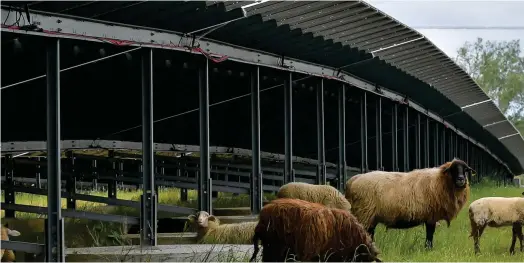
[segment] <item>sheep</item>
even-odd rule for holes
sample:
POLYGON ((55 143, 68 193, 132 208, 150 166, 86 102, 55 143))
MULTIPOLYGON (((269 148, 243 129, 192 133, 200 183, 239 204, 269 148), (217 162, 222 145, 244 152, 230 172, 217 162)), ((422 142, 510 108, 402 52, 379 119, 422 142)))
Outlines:
POLYGON ((347 260, 357 260, 382 262, 377 256, 380 253, 364 228, 350 212, 344 209, 330 208, 320 204, 298 199, 284 198, 278 198, 264 206, 259 215, 259 220, 253 238, 254 252, 249 262, 254 261, 259 251, 258 241, 262 242, 262 262, 282 262, 288 260, 287 255, 294 255, 294 260, 310 262, 322 260, 339 262, 347 260))
MULTIPOLYGON (((5 241, 9 241, 9 236, 20 236, 20 232, 16 230, 13 230, 8 228, 8 224, 4 224, 6 225, 1 225, 0 236, 1 236, 1 240, 5 241)), ((1 249, 0 256, 1 261, 4 262, 14 262, 15 260, 15 255, 13 251, 11 250, 5 249, 1 249)))
POLYGON ((512 225, 512 242, 510 248, 510 254, 514 254, 515 243, 517 236, 520 242, 520 251, 523 252, 523 239, 522 226, 524 223, 524 197, 514 197, 510 198, 502 197, 484 197, 476 200, 469 205, 469 216, 471 227, 471 232, 470 237, 474 237, 474 246, 475 254, 480 253, 479 240, 486 226, 495 227, 509 226, 512 225))
POLYGON ((425 247, 429 249, 433 248, 433 237, 437 222, 444 219, 450 227, 450 221, 454 219, 466 203, 469 197, 470 191, 467 173, 475 172, 464 161, 454 158, 451 162, 447 162, 439 167, 418 169, 406 173, 400 172, 394 172, 374 171, 354 176, 347 181, 345 196, 352 204, 352 212, 369 232, 373 240, 375 228, 379 223, 385 224, 386 228, 401 229, 406 229, 425 224, 426 230, 426 236, 425 247))
POLYGON ((197 229, 197 238, 196 236, 197 243, 209 244, 218 242, 224 244, 251 244, 251 242, 255 227, 258 222, 246 222, 230 224, 221 224, 218 218, 204 211, 200 211, 195 214, 189 215, 188 218, 189 222, 197 229))
POLYGON ((337 208, 346 210, 351 211, 351 205, 341 192, 340 192, 335 188, 329 185, 317 185, 299 182, 293 182, 284 185, 280 188, 277 194, 277 198, 291 198, 298 199, 321 204, 331 208, 337 208))

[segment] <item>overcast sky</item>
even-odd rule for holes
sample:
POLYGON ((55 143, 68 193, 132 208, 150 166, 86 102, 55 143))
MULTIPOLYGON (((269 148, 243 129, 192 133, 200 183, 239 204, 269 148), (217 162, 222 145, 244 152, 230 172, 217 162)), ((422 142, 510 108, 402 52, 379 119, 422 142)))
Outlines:
POLYGON ((365 0, 377 8, 403 23, 414 28, 428 38, 447 54, 453 58, 456 56, 456 50, 466 41, 475 41, 477 37, 481 37, 486 40, 507 40, 520 39, 521 47, 524 47, 524 29, 514 30, 503 30, 499 29, 485 30, 427 29, 418 29, 419 26, 516 26, 524 27, 524 0, 514 0, 510 1, 494 0, 435 0, 431 1, 427 0, 365 0))

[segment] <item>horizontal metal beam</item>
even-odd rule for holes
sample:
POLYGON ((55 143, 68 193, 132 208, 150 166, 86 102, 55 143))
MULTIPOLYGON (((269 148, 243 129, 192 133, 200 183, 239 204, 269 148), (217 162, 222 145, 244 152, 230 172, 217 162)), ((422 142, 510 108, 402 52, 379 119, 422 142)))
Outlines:
POLYGON ((44 244, 32 243, 15 241, 11 241, 1 240, 1 245, 2 249, 6 249, 10 250, 19 251, 23 252, 28 253, 40 254, 44 252, 45 245, 44 244))
MULTIPOLYGON (((2 26, 2 31, 22 34, 26 34, 100 42, 112 41, 120 45, 137 46, 181 51, 210 56, 218 57, 238 62, 305 74, 312 76, 327 78, 343 82, 372 93, 397 101, 404 101, 404 96, 380 86, 381 92, 377 92, 375 84, 361 79, 337 69, 292 58, 287 58, 282 62, 282 56, 203 38, 198 41, 199 47, 190 46, 192 39, 179 32, 170 31, 91 19, 72 16, 31 10, 31 21, 38 26, 38 30, 31 31, 17 26, 2 26)), ((414 101, 408 100, 409 106, 439 122, 444 123, 443 119, 436 114, 430 112, 414 101)), ((457 133, 488 153, 511 172, 510 168, 495 155, 487 150, 485 146, 471 139, 463 133, 457 133)), ((16 16, 6 16, 12 7, 2 6, 2 17, 6 17, 5 25, 16 25, 16 16)), ((418 40, 414 39, 409 41, 374 51, 381 51, 418 40)), ((451 124, 446 123, 447 126, 457 131, 451 124)), ((17 21, 27 26, 24 22, 17 21)))

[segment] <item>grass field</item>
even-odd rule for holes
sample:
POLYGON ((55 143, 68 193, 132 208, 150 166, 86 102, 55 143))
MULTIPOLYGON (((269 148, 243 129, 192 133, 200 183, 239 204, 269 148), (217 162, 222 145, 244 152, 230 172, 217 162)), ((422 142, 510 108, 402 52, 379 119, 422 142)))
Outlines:
MULTIPOLYGON (((448 228, 444 221, 436 230, 433 250, 429 251, 424 250, 425 230, 423 226, 407 230, 390 230, 386 232, 384 226, 378 225, 375 236, 377 245, 382 253, 381 258, 385 261, 435 261, 439 262, 446 261, 467 261, 486 262, 505 261, 520 262, 524 261, 524 252, 520 252, 520 247, 517 241, 516 255, 509 255, 509 248, 511 240, 511 227, 497 229, 487 228, 480 241, 481 255, 473 255, 473 239, 469 237, 470 229, 466 206, 448 228)), ((66 236, 67 247, 97 246, 106 245, 119 245, 125 243, 105 238, 102 233, 107 235, 124 233, 125 231, 121 225, 108 223, 92 222, 88 223, 84 220, 71 219, 66 224, 66 228, 73 228, 76 233, 74 238, 66 236)), ((524 189, 513 187, 497 187, 487 181, 481 184, 473 186, 469 202, 482 197, 493 196, 521 196, 524 189)), ((159 197, 159 202, 165 204, 178 205, 190 207, 196 207, 196 191, 188 191, 189 202, 180 202, 180 193, 178 189, 160 190, 159 197)), ((138 216, 138 210, 127 208, 115 208, 107 209, 106 204, 77 201, 77 210, 112 213, 138 216)), ((249 198, 246 194, 234 197, 228 194, 220 194, 218 199, 214 203, 214 207, 249 207, 249 198)), ((16 194, 16 204, 46 206, 46 197, 28 194, 16 194)), ((129 192, 118 192, 118 199, 137 200, 141 194, 139 191, 129 192)), ((42 217, 32 214, 17 212, 16 217, 21 218, 29 218, 42 217)), ((89 192, 93 195, 106 196, 106 193, 89 192)), ((62 199, 62 205, 65 209, 65 199, 62 199)), ((265 198, 272 199, 268 194, 265 198)), ((2 210, 2 219, 5 214, 2 210)))

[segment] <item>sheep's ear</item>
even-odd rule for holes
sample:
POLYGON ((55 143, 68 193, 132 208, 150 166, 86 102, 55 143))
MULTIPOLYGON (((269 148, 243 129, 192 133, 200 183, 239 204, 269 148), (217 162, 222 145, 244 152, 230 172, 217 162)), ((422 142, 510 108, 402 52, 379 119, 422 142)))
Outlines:
POLYGON ((9 236, 20 236, 21 233, 19 231, 15 230, 8 229, 7 233, 8 233, 9 236))
POLYGON ((211 221, 216 222, 217 220, 217 219, 214 215, 210 215, 208 218, 208 221, 211 221))
POLYGON ((193 215, 189 215, 188 218, 189 222, 191 222, 191 223, 195 221, 196 220, 196 216, 192 214, 193 215))
POLYGON ((380 258, 376 257, 378 258, 375 258, 375 262, 383 262, 380 258))

